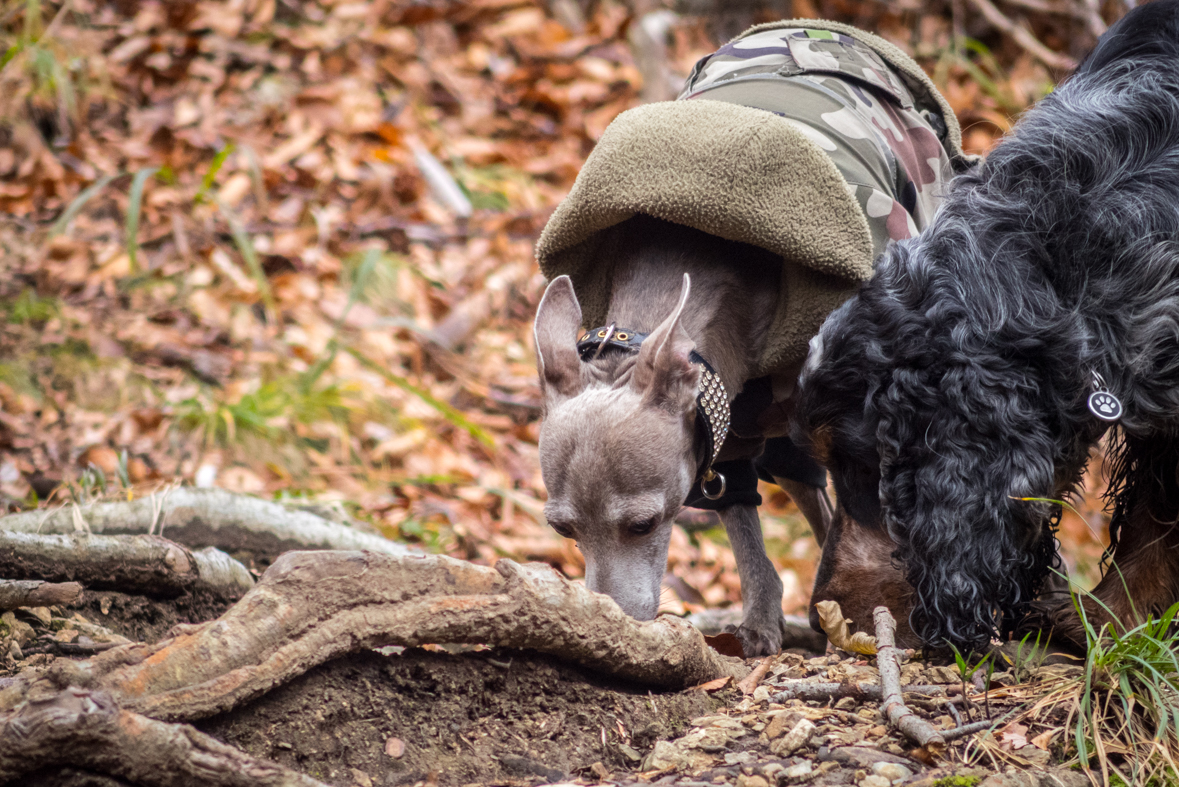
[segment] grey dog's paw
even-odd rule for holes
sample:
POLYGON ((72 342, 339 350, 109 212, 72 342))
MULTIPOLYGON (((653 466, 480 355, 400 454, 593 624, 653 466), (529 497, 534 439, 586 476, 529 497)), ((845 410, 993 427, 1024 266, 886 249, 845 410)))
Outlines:
POLYGON ((727 626, 724 631, 734 634, 741 643, 746 658, 750 658, 774 655, 780 652, 783 636, 780 622, 771 620, 767 625, 758 626, 747 620, 739 626, 727 626))

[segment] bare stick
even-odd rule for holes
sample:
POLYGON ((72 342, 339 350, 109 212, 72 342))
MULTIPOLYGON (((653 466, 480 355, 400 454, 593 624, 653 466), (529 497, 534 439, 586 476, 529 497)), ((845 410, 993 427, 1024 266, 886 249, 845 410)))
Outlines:
MULTIPOLYGON (((288 552, 276 561, 253 589, 218 620, 199 625, 177 627, 175 637, 151 645, 135 644, 118 647, 83 662, 57 662, 51 667, 54 683, 109 690, 124 708, 167 720, 191 720, 228 710, 335 657, 380 646, 465 643, 538 650, 607 674, 653 686, 682 688, 727 675, 744 678, 748 671, 740 661, 722 657, 706 645, 701 634, 686 621, 668 616, 641 622, 629 617, 609 598, 566 580, 546 564, 521 565, 502 559, 493 569, 442 556, 396 557, 368 552, 288 552)), ((22 676, 0 691, 0 711, 21 702, 32 684, 22 676)))
POLYGON ((76 532, 75 513, 86 530, 98 534, 160 534, 189 546, 215 546, 226 550, 247 549, 275 554, 290 549, 363 549, 391 554, 409 554, 414 552, 406 546, 302 510, 295 510, 276 503, 219 489, 196 489, 180 487, 129 502, 105 502, 79 508, 72 507, 24 512, 0 518, 0 530, 66 534, 76 532))
POLYGON ((1051 68, 1072 71, 1078 64, 1073 58, 1053 51, 1041 42, 1025 27, 1008 18, 989 0, 970 0, 971 4, 983 15, 992 26, 1007 34, 1026 51, 1051 68))
POLYGON ((55 583, 33 580, 12 580, 0 579, 0 610, 8 610, 23 607, 31 607, 61 605, 67 605, 77 601, 83 590, 82 585, 76 582, 55 583))
MULTIPOLYGON (((804 679, 786 681, 778 686, 783 689, 771 697, 774 702, 782 702, 793 699, 801 699, 807 701, 822 701, 851 697, 861 701, 879 701, 882 697, 881 685, 869 683, 814 682, 804 679)), ((946 687, 935 685, 908 685, 901 688, 902 693, 930 696, 943 696, 946 692, 946 687)))
POLYGON ((272 763, 254 758, 187 725, 164 723, 120 709, 109 695, 71 689, 28 701, 18 710, 0 718, 0 782, 16 784, 39 768, 51 766, 72 766, 147 787, 184 787, 198 783, 206 787, 327 787, 321 782, 272 763))
POLYGON ((743 694, 751 694, 757 687, 765 677, 775 659, 771 657, 766 657, 761 660, 751 673, 736 684, 743 694))
POLYGON ((210 549, 193 552, 177 544, 157 536, 102 536, 80 533, 69 535, 44 535, 0 530, 0 575, 57 582, 74 582, 89 587, 142 593, 155 596, 173 597, 194 589, 210 590, 227 599, 237 599, 253 586, 253 579, 244 566, 218 550, 210 549))
POLYGON ((901 694, 900 675, 900 652, 895 645, 895 630, 896 624, 887 607, 881 606, 875 608, 873 615, 876 631, 878 669, 883 693, 882 710, 894 727, 935 756, 945 750, 945 737, 929 723, 911 712, 905 705, 901 694))
POLYGON ((1101 4, 1100 0, 1083 0, 1083 10, 1079 15, 1083 18, 1087 25, 1091 34, 1095 37, 1099 37, 1108 30, 1108 26, 1105 22, 1100 13, 1101 9, 1101 4))
POLYGON ((942 731, 941 736, 947 741, 959 738, 970 734, 988 729, 996 723, 994 721, 986 720, 956 727, 949 730, 942 731))

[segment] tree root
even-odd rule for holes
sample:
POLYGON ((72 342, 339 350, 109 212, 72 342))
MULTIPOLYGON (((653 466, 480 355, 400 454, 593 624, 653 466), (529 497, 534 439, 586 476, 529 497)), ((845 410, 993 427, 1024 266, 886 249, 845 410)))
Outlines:
MULTIPOLYGON (((71 686, 108 691, 123 708, 164 720, 190 720, 221 713, 246 702, 328 660, 351 652, 383 646, 462 643, 538 650, 619 678, 668 689, 683 688, 725 675, 741 678, 748 671, 742 663, 721 657, 705 645, 702 635, 687 622, 671 616, 641 623, 625 615, 611 599, 569 582, 548 566, 501 560, 493 569, 442 556, 398 557, 362 552, 290 552, 279 558, 252 590, 220 618, 205 624, 177 626, 173 638, 149 645, 136 643, 115 648, 82 662, 56 662, 40 677, 58 690, 71 686)), ((14 708, 38 683, 24 676, 0 691, 0 710, 14 708)))
POLYGON ((196 783, 208 787, 326 787, 320 782, 271 762, 255 759, 186 725, 164 723, 119 708, 108 694, 69 689, 40 698, 30 699, 0 721, 0 783, 14 783, 41 768, 71 766, 119 778, 144 787, 187 787, 196 783))
POLYGON ((211 546, 230 551, 244 549, 272 555, 292 549, 361 549, 392 554, 411 554, 410 548, 376 535, 365 533, 305 511, 293 510, 279 504, 218 489, 199 489, 179 487, 128 502, 104 502, 82 507, 72 506, 46 511, 30 511, 0 518, 0 530, 33 533, 68 534, 83 530, 99 534, 168 534, 172 539, 190 546, 211 546))
POLYGON ((103 536, 78 533, 67 535, 46 535, 0 530, 0 576, 82 584, 86 587, 117 590, 159 597, 174 597, 195 589, 208 590, 225 599, 239 599, 253 584, 253 579, 244 566, 224 553, 211 548, 194 552, 158 536, 103 536))
POLYGON ((874 609, 874 619, 876 631, 877 661, 883 695, 881 708, 890 724, 931 754, 937 756, 944 752, 946 744, 943 735, 928 722, 910 711, 904 704, 900 682, 900 651, 895 645, 895 631, 896 623, 886 606, 880 606, 874 609))
POLYGON ((24 607, 67 605, 77 601, 83 590, 82 585, 76 582, 54 583, 35 580, 12 580, 0 579, 0 610, 8 610, 24 607))

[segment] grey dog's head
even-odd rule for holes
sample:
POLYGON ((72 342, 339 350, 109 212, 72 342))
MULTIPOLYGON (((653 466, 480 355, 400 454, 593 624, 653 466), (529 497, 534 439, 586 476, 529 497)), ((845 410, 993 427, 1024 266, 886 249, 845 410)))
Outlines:
POLYGON ((637 354, 594 364, 581 362, 575 343, 582 316, 570 278, 561 275, 550 284, 537 311, 535 334, 540 381, 544 399, 544 420, 540 433, 540 461, 549 499, 545 507, 546 520, 562 535, 576 539, 586 561, 587 587, 611 596, 625 612, 639 619, 652 619, 656 614, 673 521, 694 480, 696 463, 692 444, 699 370, 688 358, 694 344, 680 324, 691 284, 686 274, 678 305, 645 340, 637 354))

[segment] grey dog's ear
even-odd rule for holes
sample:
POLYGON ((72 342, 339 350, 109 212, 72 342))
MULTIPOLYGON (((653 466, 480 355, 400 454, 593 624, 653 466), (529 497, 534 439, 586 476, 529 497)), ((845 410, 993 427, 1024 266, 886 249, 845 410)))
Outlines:
POLYGON ((580 361, 576 346, 577 333, 581 324, 582 314, 570 277, 563 275, 553 280, 549 285, 539 305, 534 326, 534 333, 540 381, 546 404, 555 396, 571 397, 579 393, 581 388, 580 361))
POLYGON ((644 399, 650 403, 670 410, 675 413, 685 413, 693 410, 699 379, 699 367, 691 362, 690 354, 696 345, 681 324, 690 289, 690 276, 685 272, 678 304, 674 310, 650 335, 642 344, 634 375, 634 385, 643 393, 644 399))

